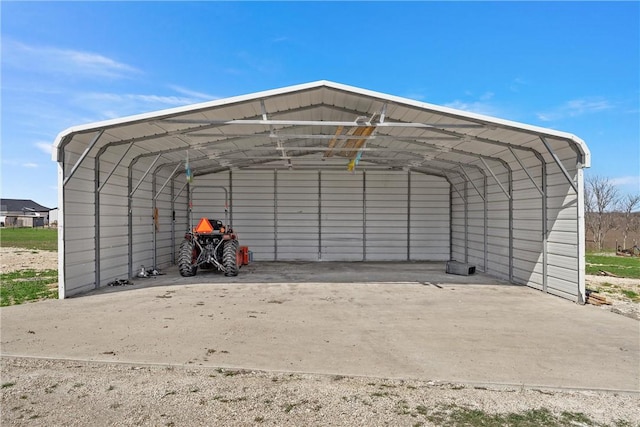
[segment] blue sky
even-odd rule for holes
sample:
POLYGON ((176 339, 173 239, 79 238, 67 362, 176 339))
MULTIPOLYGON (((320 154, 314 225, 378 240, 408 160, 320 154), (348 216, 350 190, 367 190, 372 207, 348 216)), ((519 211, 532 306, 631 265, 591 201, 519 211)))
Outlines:
POLYGON ((640 2, 371 2, 196 2, 192 3, 152 2, 1 2, 1 197, 30 199, 49 207, 57 206, 57 168, 50 155, 51 145, 59 132, 74 125, 324 79, 395 95, 573 133, 585 140, 592 152, 592 168, 586 172, 610 178, 623 193, 640 193, 640 2))

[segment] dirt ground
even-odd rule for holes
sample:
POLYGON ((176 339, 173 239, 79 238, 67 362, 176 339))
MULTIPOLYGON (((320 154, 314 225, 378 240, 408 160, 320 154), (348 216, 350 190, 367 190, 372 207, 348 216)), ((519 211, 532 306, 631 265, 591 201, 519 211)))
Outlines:
MULTIPOLYGON (((1 426, 66 425, 73 426, 96 425, 151 425, 155 426, 204 425, 408 425, 442 425, 466 413, 480 410, 489 414, 521 413, 534 410, 549 410, 555 417, 572 416, 575 425, 623 425, 640 426, 637 393, 607 391, 442 382, 429 379, 393 379, 370 376, 359 377, 262 370, 251 370, 183 364, 133 363, 1 356, 1 426)), ((57 253, 0 248, 1 272, 19 269, 57 269, 57 253)), ((595 285, 602 280, 637 289, 640 282, 588 276, 587 282, 595 285)), ((585 310, 611 310, 610 306, 590 307, 585 310)), ((222 354, 228 359, 234 354, 222 354)))
POLYGON ((30 269, 41 270, 58 269, 58 253, 51 251, 35 250, 6 247, 0 247, 0 273, 4 273, 21 270, 30 269))

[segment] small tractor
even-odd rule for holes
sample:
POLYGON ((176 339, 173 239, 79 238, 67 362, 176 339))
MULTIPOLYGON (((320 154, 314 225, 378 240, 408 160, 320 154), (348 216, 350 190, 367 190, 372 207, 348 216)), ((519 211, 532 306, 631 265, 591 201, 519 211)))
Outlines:
POLYGON ((226 227, 222 221, 205 218, 201 218, 197 226, 185 234, 185 238, 180 247, 178 262, 179 271, 182 277, 195 276, 198 268, 207 269, 215 269, 224 272, 225 276, 238 276, 239 267, 244 263, 239 247, 237 236, 230 227, 226 227))

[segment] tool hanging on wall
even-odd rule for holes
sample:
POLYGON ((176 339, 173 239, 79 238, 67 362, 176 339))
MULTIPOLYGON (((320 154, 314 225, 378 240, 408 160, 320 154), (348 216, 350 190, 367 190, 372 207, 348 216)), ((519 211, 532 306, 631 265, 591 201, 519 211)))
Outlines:
POLYGON ((153 217, 155 229, 156 232, 159 231, 159 211, 157 207, 155 209, 154 207, 153 217))
POLYGON ((355 169, 359 162, 361 158, 363 153, 363 149, 366 148, 366 141, 365 143, 362 147, 358 152, 354 158, 350 161, 349 162, 347 167, 348 171, 353 172, 355 173, 355 169))
POLYGON ((193 176, 192 171, 190 167, 189 161, 189 157, 188 150, 186 154, 185 171, 186 179, 189 184, 191 184, 193 180, 193 176))

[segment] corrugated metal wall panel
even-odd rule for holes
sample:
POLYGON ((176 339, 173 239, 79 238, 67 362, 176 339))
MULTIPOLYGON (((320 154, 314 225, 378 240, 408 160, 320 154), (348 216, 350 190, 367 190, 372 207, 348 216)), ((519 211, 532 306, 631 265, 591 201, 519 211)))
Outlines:
MULTIPOLYGON (((196 226, 199 221, 203 217, 224 221, 225 215, 225 195, 224 191, 221 187, 225 188, 231 198, 229 172, 222 172, 220 173, 212 174, 194 177, 191 187, 192 200, 193 226, 196 226)), ((233 209, 234 202, 229 209, 233 209)), ((231 210, 227 216, 231 217, 231 210)))
MULTIPOLYGON (((95 258, 94 254, 95 246, 95 217, 92 213, 95 207, 95 203, 93 195, 94 185, 94 171, 87 162, 77 169, 73 177, 64 188, 63 220, 65 269, 64 273, 66 297, 94 288, 95 258)), ((69 161, 71 165, 78 159, 81 152, 75 152, 70 150, 65 160, 69 161)), ((65 171, 70 171, 70 166, 65 171)))
POLYGON ((274 259, 274 171, 255 171, 241 170, 232 172, 233 214, 233 228, 238 234, 240 245, 249 247, 256 261, 270 261, 274 259))
POLYGON ((321 261, 359 261, 363 259, 363 175, 359 173, 354 174, 346 171, 322 171, 321 176, 321 193, 320 197, 321 221, 321 261))
POLYGON ((517 161, 509 163, 513 169, 513 255, 514 275, 513 280, 517 283, 526 284, 537 289, 543 289, 544 283, 540 279, 543 272, 543 249, 542 216, 537 219, 530 219, 530 211, 541 211, 543 200, 542 196, 536 187, 542 189, 542 167, 539 160, 532 154, 518 151, 517 155, 526 168, 526 173, 517 161), (535 246, 536 250, 530 250, 535 246))
POLYGON ((367 171, 366 176, 366 260, 408 260, 408 177, 407 172, 387 172, 367 171))
POLYGON ((294 260, 317 261, 319 256, 319 176, 317 171, 277 171, 277 260, 294 260))
POLYGON ((155 268, 163 269, 173 264, 173 258, 172 256, 173 246, 171 230, 172 222, 172 212, 171 181, 167 181, 170 173, 173 169, 162 168, 156 177, 155 192, 154 191, 155 203, 155 207, 157 210, 157 227, 154 226, 155 234, 155 268), (160 191, 162 187, 166 183, 168 184, 160 191))
MULTIPOLYGON (((154 226, 153 221, 152 188, 151 175, 147 175, 138 188, 132 199, 132 211, 131 215, 132 227, 131 226, 132 234, 131 238, 133 243, 131 255, 132 265, 132 271, 135 275, 143 265, 146 268, 153 267, 153 230, 154 226)), ((133 186, 137 184, 149 166, 143 163, 136 166, 133 175, 133 186)))
POLYGON ((450 232, 451 238, 451 252, 450 259, 462 262, 466 262, 467 256, 467 245, 465 236, 466 226, 465 206, 467 202, 462 198, 465 197, 464 185, 464 181, 460 176, 450 176, 452 186, 451 191, 451 214, 450 212, 451 222, 450 232))
MULTIPOLYGON (((548 175, 547 199, 548 203, 547 222, 549 231, 548 236, 548 292, 561 296, 572 295, 572 299, 576 300, 579 289, 579 285, 575 279, 577 273, 580 267, 578 261, 578 232, 577 209, 577 196, 568 183, 566 178, 555 164, 550 164, 547 169, 548 175), (568 277, 575 277, 569 280, 568 277)), ((575 168, 568 167, 568 172, 575 178, 576 172, 575 168)), ((570 160, 576 154, 563 150, 570 160)))
POLYGON ((417 173, 411 173, 410 180, 410 232, 409 236, 410 244, 410 260, 419 260, 444 261, 449 259, 450 246, 449 237, 449 196, 449 183, 443 178, 417 173))

